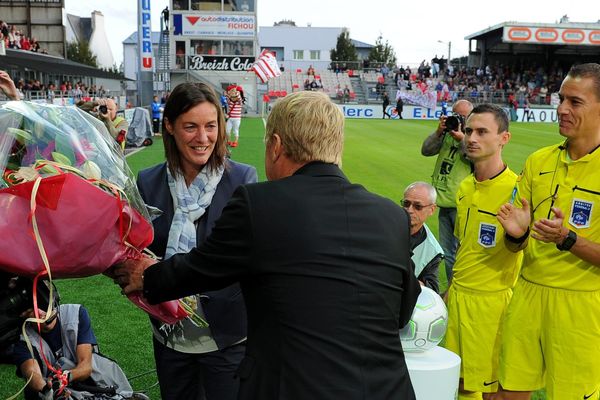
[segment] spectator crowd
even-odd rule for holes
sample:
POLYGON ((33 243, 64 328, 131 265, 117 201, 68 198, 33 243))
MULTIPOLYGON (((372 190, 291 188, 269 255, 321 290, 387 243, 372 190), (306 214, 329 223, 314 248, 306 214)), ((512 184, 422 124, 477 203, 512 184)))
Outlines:
MULTIPOLYGON (((460 99, 467 99, 475 103, 488 102, 517 104, 522 107, 529 104, 535 104, 546 105, 550 104, 550 94, 558 91, 561 82, 565 75, 563 70, 556 62, 548 68, 534 62, 525 62, 510 64, 498 63, 481 67, 473 67, 461 66, 456 68, 436 56, 429 65, 424 59, 414 72, 409 66, 400 66, 393 71, 393 79, 398 88, 405 90, 411 90, 415 87, 423 92, 434 90, 437 94, 438 101, 456 101, 460 99)), ((385 76, 392 78, 391 72, 385 76)))
POLYGON ((21 31, 16 29, 15 25, 9 25, 4 21, 0 19, 0 40, 4 42, 5 48, 29 51, 47 54, 47 49, 41 48, 39 43, 35 37, 29 37, 21 31))

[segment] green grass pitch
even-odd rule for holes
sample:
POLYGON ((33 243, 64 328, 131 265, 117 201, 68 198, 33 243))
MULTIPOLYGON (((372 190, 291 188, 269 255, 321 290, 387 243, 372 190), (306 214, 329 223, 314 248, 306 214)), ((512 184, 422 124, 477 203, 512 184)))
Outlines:
MULTIPOLYGON (((346 124, 346 137, 342 169, 352 182, 363 184, 367 189, 400 202, 404 188, 410 183, 417 180, 429 181, 436 157, 427 158, 420 155, 422 140, 436 128, 436 121, 404 120, 347 119, 346 124)), ((160 399, 155 376, 149 323, 144 313, 136 308, 121 295, 118 287, 104 276, 57 281, 63 303, 83 303, 90 312, 94 329, 103 353, 118 361, 128 376, 133 378, 132 383, 135 390, 148 389, 148 395, 153 399, 160 399)), ((513 137, 504 150, 504 159, 511 169, 518 173, 521 169, 527 156, 538 148, 561 141, 556 124, 540 124, 513 123, 510 128, 513 137)), ((260 119, 245 118, 242 123, 239 147, 232 150, 232 159, 254 165, 259 172, 259 180, 265 180, 264 167, 264 122, 260 119)), ((141 169, 162 162, 164 157, 161 138, 156 138, 154 145, 128 157, 128 162, 135 174, 141 169)), ((0 365, 0 400, 9 397, 21 388, 23 382, 16 377, 14 366, 0 365)), ((437 219, 435 215, 428 222, 433 231, 437 234, 437 219)), ((546 399, 541 391, 534 395, 534 399, 546 399)), ((445 283, 445 273, 440 268, 440 280, 445 283)))

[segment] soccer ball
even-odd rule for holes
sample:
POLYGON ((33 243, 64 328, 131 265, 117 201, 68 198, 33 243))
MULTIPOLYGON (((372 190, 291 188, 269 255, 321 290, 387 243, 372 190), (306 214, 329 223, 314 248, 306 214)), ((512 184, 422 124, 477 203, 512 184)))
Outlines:
POLYGON ((445 305, 442 299, 436 292, 429 288, 422 286, 422 290, 418 298, 410 320, 405 327, 400 330, 399 334, 404 351, 411 352, 422 352, 430 349, 438 345, 443 338, 447 328, 448 320, 448 313, 445 305))

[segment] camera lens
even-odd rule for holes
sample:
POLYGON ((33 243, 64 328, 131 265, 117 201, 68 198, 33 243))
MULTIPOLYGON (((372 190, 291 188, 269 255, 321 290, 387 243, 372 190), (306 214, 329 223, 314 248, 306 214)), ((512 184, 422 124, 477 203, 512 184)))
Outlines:
POLYGON ((449 131, 455 131, 459 130, 460 122, 457 116, 448 116, 445 122, 446 130, 449 131))
POLYGON ((108 112, 107 106, 106 105, 103 105, 99 106, 99 111, 103 114, 107 114, 108 112))

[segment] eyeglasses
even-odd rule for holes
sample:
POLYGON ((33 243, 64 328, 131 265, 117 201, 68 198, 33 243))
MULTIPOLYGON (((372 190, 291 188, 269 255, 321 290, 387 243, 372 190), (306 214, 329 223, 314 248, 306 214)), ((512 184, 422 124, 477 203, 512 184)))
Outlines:
POLYGON ((423 205, 415 203, 414 203, 409 200, 403 200, 402 199, 401 204, 404 208, 410 208, 411 206, 417 211, 421 211, 423 208, 434 205, 432 204, 423 205))

